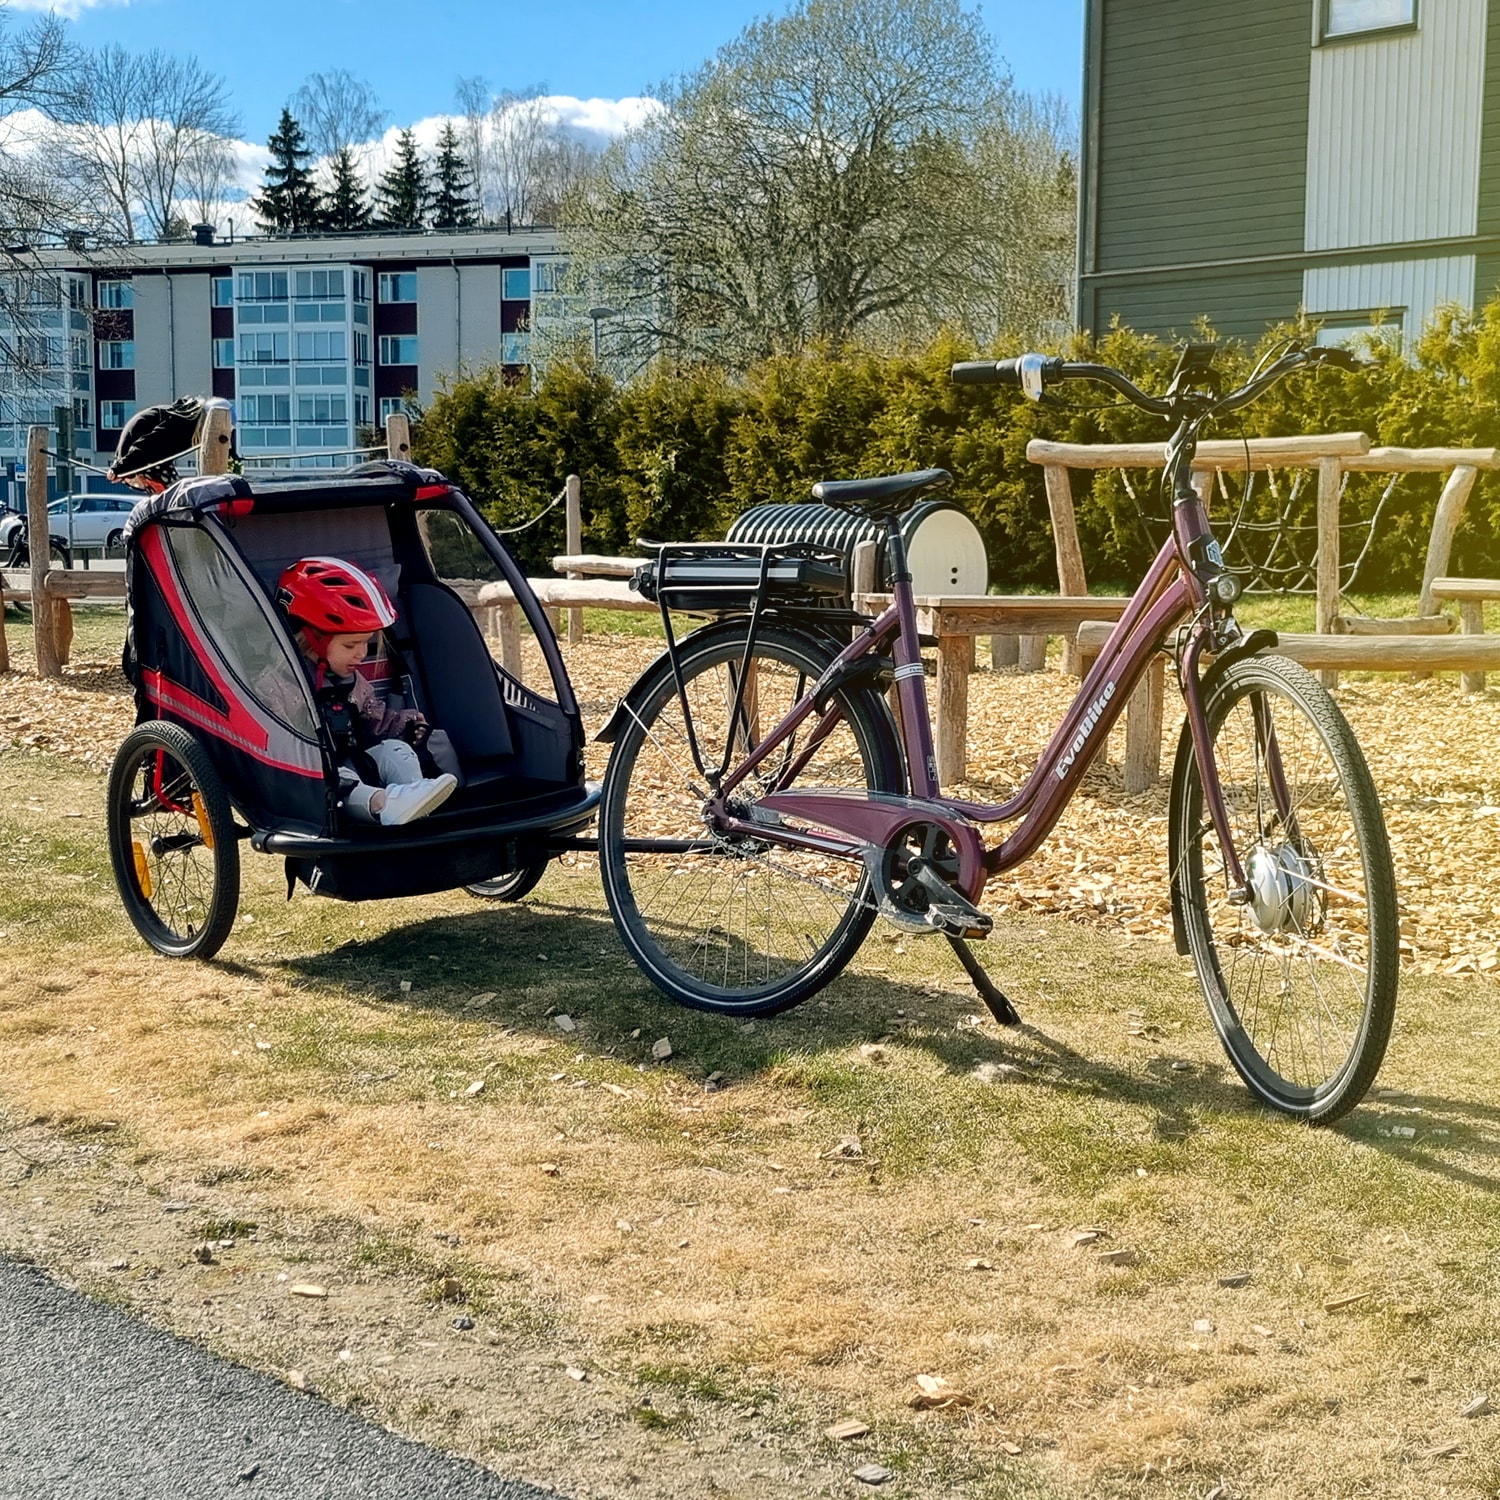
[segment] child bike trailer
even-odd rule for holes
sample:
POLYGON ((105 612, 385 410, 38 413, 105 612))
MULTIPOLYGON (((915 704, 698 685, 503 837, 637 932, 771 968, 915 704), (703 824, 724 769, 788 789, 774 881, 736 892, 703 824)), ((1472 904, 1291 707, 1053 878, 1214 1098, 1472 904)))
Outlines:
POLYGON ((584 779, 581 717, 553 633, 517 565, 468 499, 437 472, 387 460, 338 475, 188 477, 136 505, 126 526, 127 632, 123 666, 135 690, 138 723, 115 755, 108 788, 108 833, 115 878, 129 917, 146 942, 164 955, 206 957, 218 950, 232 927, 238 901, 240 845, 284 858, 289 895, 299 882, 316 893, 351 900, 425 894, 464 886, 482 896, 516 900, 537 883, 551 854, 591 823, 600 793, 584 779), (433 815, 398 828, 357 822, 343 805, 334 743, 316 708, 311 678, 275 599, 276 581, 288 564, 308 555, 344 558, 378 579, 394 604, 397 620, 359 671, 392 707, 416 707, 447 739, 460 787, 433 815), (493 659, 467 602, 485 582, 507 583, 535 633, 552 682, 550 698, 515 681, 493 659))

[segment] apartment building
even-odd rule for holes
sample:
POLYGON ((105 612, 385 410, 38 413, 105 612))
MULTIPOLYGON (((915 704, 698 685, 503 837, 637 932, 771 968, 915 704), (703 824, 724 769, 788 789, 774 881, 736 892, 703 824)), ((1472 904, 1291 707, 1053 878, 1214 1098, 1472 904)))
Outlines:
MULTIPOLYGON (((72 406, 77 456, 103 468, 126 421, 141 407, 191 393, 223 396, 235 404, 239 449, 248 467, 274 462, 307 467, 343 465, 359 434, 411 400, 427 404, 445 378, 462 369, 495 365, 519 379, 533 367, 533 312, 554 341, 566 328, 587 333, 588 319, 560 289, 566 282, 566 264, 551 230, 468 230, 452 232, 250 238, 227 243, 204 231, 191 243, 34 252, 26 271, 0 277, 0 456, 17 497, 14 465, 23 458, 28 423, 53 423, 56 406, 72 406)), ((78 488, 100 488, 98 478, 80 480, 78 488)))
POLYGON ((1380 318, 1395 335, 1413 338, 1441 303, 1480 304, 1496 294, 1500 263, 1500 0, 1087 0, 1078 318, 1097 335, 1115 319, 1148 332, 1185 334, 1203 314, 1223 333, 1254 339, 1270 323, 1307 311, 1339 338, 1380 318))

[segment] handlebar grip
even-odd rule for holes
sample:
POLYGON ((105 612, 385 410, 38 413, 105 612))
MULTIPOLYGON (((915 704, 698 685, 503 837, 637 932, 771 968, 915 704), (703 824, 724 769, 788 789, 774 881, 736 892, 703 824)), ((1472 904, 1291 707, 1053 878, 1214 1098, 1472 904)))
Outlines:
POLYGON ((950 376, 952 383, 962 385, 997 384, 1015 386, 1020 385, 1019 360, 1012 359, 1003 361, 971 361, 956 363, 951 367, 950 376))

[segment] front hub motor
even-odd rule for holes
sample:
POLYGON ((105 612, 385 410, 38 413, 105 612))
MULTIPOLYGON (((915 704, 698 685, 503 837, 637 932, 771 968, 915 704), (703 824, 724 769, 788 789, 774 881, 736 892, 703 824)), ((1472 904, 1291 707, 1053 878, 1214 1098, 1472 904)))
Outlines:
POLYGON ((1316 889, 1312 882, 1314 872, 1308 857, 1289 842, 1274 846, 1260 844, 1250 855, 1246 869, 1250 906, 1257 928, 1266 933, 1294 932, 1306 934, 1317 912, 1316 889))

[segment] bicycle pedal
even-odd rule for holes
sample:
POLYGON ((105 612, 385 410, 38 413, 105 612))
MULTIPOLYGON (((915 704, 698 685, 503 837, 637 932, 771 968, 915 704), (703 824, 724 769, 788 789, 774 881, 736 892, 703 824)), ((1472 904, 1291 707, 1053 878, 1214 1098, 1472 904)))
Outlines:
POLYGON ((933 904, 925 914, 933 928, 942 933, 962 938, 986 938, 994 926, 992 918, 960 898, 933 904))

